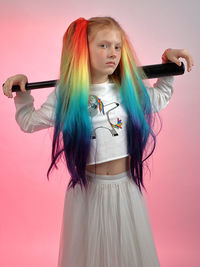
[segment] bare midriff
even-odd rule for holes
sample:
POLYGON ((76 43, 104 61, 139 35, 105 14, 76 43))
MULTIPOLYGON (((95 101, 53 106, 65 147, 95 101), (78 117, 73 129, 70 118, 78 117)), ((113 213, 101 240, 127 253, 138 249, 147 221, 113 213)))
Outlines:
MULTIPOLYGON (((115 160, 110 161, 102 163, 96 164, 96 174, 105 175, 113 175, 121 173, 129 170, 130 169, 129 156, 115 160)), ((91 164, 93 165, 88 165, 86 166, 86 170, 92 173, 95 173, 95 164, 91 164)))

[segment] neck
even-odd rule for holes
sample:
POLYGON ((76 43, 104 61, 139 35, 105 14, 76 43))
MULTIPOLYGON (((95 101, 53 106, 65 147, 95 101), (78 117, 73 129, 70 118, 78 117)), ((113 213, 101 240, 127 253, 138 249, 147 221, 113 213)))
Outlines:
POLYGON ((109 80, 109 79, 108 75, 99 77, 97 76, 92 75, 91 80, 91 84, 98 84, 103 83, 109 80))

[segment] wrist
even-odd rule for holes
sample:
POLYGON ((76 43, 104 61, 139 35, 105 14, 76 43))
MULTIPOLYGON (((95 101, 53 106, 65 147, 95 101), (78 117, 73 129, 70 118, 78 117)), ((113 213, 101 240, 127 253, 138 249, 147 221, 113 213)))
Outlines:
POLYGON ((166 63, 171 61, 169 60, 168 60, 167 56, 167 52, 172 48, 167 48, 169 49, 166 49, 162 55, 161 60, 162 58, 162 63, 166 63))

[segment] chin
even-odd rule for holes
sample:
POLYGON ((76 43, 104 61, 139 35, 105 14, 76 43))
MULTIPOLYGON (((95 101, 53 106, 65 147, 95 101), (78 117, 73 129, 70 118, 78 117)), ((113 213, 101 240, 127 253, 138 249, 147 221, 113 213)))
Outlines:
POLYGON ((106 73, 108 75, 112 75, 114 73, 115 69, 111 70, 106 73))

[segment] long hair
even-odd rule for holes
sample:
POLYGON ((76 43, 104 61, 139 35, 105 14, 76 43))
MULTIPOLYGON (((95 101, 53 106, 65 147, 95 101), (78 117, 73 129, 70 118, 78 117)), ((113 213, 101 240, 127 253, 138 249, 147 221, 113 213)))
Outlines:
POLYGON ((120 62, 110 78, 120 90, 120 95, 122 103, 128 115, 127 124, 127 145, 130 161, 131 175, 133 180, 142 194, 141 185, 146 190, 143 181, 143 162, 153 153, 156 143, 156 137, 152 129, 154 124, 151 103, 143 79, 147 78, 142 69, 137 67, 139 62, 129 39, 125 32, 116 20, 110 17, 93 17, 88 20, 80 18, 71 23, 64 34, 60 68, 60 75, 58 87, 58 97, 55 117, 55 121, 51 159, 52 161, 47 173, 48 178, 52 167, 58 168, 56 164, 63 154, 71 177, 67 188, 75 187, 77 183, 83 188, 88 189, 88 182, 85 174, 87 159, 90 148, 90 137, 92 126, 88 111, 88 99, 90 88, 91 75, 90 70, 88 42, 88 37, 95 36, 95 33, 104 28, 113 28, 117 29, 121 32, 122 40, 122 51, 120 62), (144 158, 145 152, 147 152, 147 142, 151 136, 154 145, 149 154, 144 158))

